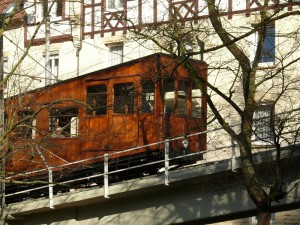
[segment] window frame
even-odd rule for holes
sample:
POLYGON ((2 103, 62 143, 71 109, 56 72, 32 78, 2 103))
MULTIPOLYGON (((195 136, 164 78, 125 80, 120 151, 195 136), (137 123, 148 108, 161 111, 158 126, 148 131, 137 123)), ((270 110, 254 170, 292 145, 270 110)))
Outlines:
MULTIPOLYGON (((107 108, 108 100, 108 89, 107 85, 102 83, 103 84, 90 85, 86 86, 86 105, 87 103, 86 111, 86 115, 89 116, 102 116, 107 115, 107 111, 108 107, 107 108), (99 107, 97 107, 97 105, 101 104, 101 101, 97 101, 96 104, 96 107, 93 110, 93 105, 91 110, 89 107, 89 98, 96 98, 103 97, 104 95, 106 99, 106 103, 104 107, 103 105, 103 109, 105 110, 105 113, 101 113, 101 111, 97 111, 99 107), (102 92, 88 93, 88 89, 90 88, 94 88, 94 90, 96 90, 95 87, 99 87, 97 86, 105 86, 105 92, 101 91, 102 92)), ((102 105, 101 108, 99 109, 102 109, 102 105)))
MULTIPOLYGON (((263 67, 267 67, 272 66, 275 64, 276 60, 276 30, 275 23, 273 23, 266 26, 266 33, 262 48, 261 55, 258 60, 258 66, 263 67), (262 55, 264 54, 266 45, 267 42, 270 41, 270 36, 271 36, 272 44, 271 42, 271 47, 267 48, 272 50, 272 57, 268 57, 272 59, 270 60, 263 60, 262 55), (270 33, 270 28, 272 32, 270 33), (267 34, 271 34, 272 35, 267 36, 269 35, 267 34)), ((250 50, 250 61, 253 62, 257 48, 258 38, 258 33, 256 30, 256 32, 249 36, 250 50)))
POLYGON ((275 24, 271 24, 266 26, 265 38, 264 41, 261 54, 259 59, 259 63, 261 64, 266 63, 275 63, 275 49, 276 45, 275 36, 275 24), (269 56, 270 55, 272 56, 269 56), (263 60, 264 59, 266 60, 263 60))
MULTIPOLYGON (((177 115, 189 115, 188 108, 189 108, 188 105, 191 98, 189 89, 190 91, 191 82, 190 80, 182 79, 178 78, 180 79, 177 79, 177 97, 176 106, 177 106, 175 110, 177 115), (181 84, 183 84, 183 90, 181 90, 181 84), (183 101, 184 105, 182 108, 181 104, 183 101), (183 91, 184 93, 184 95, 180 93, 178 93, 183 91)), ((175 95, 176 97, 176 94, 175 95)))
POLYGON ((65 107, 63 108, 53 108, 49 110, 49 123, 48 130, 51 135, 51 137, 56 138, 67 138, 78 137, 79 129, 79 109, 76 107, 65 107), (76 125, 76 132, 74 135, 72 132, 72 121, 75 121, 76 125), (59 134, 59 135, 55 132, 59 129, 63 132, 59 134), (61 118, 61 121, 58 120, 61 118), (69 115, 68 113, 69 110, 69 115))
MULTIPOLYGON (((50 17, 50 21, 55 21, 62 20, 63 17, 64 19, 65 4, 65 0, 54 0, 55 2, 51 9, 50 14, 49 12, 50 17), (59 14, 61 14, 62 15, 58 15, 57 11, 59 8, 60 10, 59 14), (60 2, 60 6, 58 9, 58 3, 56 2, 60 2)), ((32 17, 32 15, 35 15, 35 21, 36 23, 41 22, 44 17, 46 14, 47 13, 45 9, 46 8, 48 9, 51 6, 52 2, 48 2, 48 3, 47 7, 45 7, 44 1, 42 0, 37 0, 36 3, 37 3, 35 7, 35 13, 36 14, 32 14, 32 10, 28 10, 30 14, 29 13, 30 17, 32 17)), ((33 22, 32 18, 31 18, 26 22, 31 23, 33 22)))
POLYGON ((155 90, 156 90, 155 86, 155 82, 154 82, 151 80, 142 80, 142 85, 141 83, 142 88, 141 97, 141 110, 139 110, 143 113, 149 113, 153 114, 155 109, 154 110, 155 104, 155 90))
MULTIPOLYGON (((49 65, 50 70, 49 73, 50 77, 46 77, 45 82, 45 86, 54 84, 58 82, 59 72, 59 52, 57 51, 52 51, 50 52, 49 65)), ((44 56, 45 58, 45 54, 44 52, 44 56)))
MULTIPOLYGON (((192 111, 191 113, 192 107, 192 99, 191 90, 192 82, 190 79, 184 78, 173 78, 167 77, 164 81, 163 102, 163 110, 164 114, 172 114, 182 116, 192 116, 192 111), (165 85, 170 81, 174 81, 169 84, 174 87, 173 94, 173 98, 166 99, 166 90, 167 86, 165 85), (183 82, 188 85, 186 85, 186 94, 187 95, 183 96, 179 93, 180 86, 180 82, 183 82), (184 113, 181 112, 183 112, 180 108, 179 99, 185 99, 185 108, 184 113), (173 107, 169 107, 166 105, 166 101, 169 101, 168 105, 174 104, 173 105, 173 107), (171 100, 172 101, 174 102, 172 104, 171 100)), ((169 95, 173 91, 168 91, 169 95)))
POLYGON ((195 82, 192 82, 191 89, 191 116, 197 118, 201 118, 202 116, 202 99, 203 97, 200 89, 197 87, 195 82), (195 100, 198 104, 199 102, 200 107, 196 107, 196 106, 194 102, 195 100), (193 90, 196 90, 196 93, 194 94, 193 90), (199 93, 200 95, 200 96, 198 95, 199 93), (198 99, 200 100, 197 100, 198 99))
POLYGON ((171 78, 167 77, 164 81, 163 99, 163 110, 164 114, 175 114, 176 100, 176 89, 175 85, 176 79, 171 78), (167 96, 165 95, 172 95, 172 91, 173 93, 173 99, 172 96, 170 98, 166 98, 167 96), (170 90, 168 89, 171 88, 170 90), (173 107, 172 105, 173 103, 173 107), (172 107, 169 107, 170 106, 172 107))
POLYGON ((108 66, 114 66, 123 63, 124 59, 124 44, 122 43, 118 43, 120 44, 113 44, 108 46, 109 50, 108 62, 108 66), (117 51, 120 51, 120 53, 113 50, 117 49, 117 51), (118 50, 118 48, 119 48, 121 49, 118 50))
POLYGON ((121 115, 128 114, 134 114, 135 110, 135 83, 132 81, 127 82, 115 83, 113 86, 113 108, 112 113, 115 114, 123 114, 121 115), (129 86, 129 94, 126 94, 123 90, 119 89, 118 91, 118 95, 116 95, 116 86, 120 86, 122 85, 129 85, 133 86, 130 88, 129 86), (127 108, 126 106, 127 104, 127 108))

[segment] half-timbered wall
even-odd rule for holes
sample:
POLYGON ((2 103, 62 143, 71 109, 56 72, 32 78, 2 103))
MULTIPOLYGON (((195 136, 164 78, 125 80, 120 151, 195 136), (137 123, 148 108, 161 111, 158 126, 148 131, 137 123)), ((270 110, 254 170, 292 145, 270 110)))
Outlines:
MULTIPOLYGON (((158 23, 166 23, 175 19, 180 20, 184 25, 184 22, 192 20, 196 25, 199 20, 207 18, 208 12, 206 0, 168 0, 123 0, 123 7, 114 9, 107 9, 107 1, 95 0, 86 0, 83 7, 84 25, 83 34, 84 38, 88 36, 93 37, 94 34, 101 34, 103 37, 107 32, 114 36, 118 30, 126 34, 131 29, 139 29, 145 26, 158 23)), ((246 16, 250 16, 251 11, 259 11, 263 6, 261 0, 220 0, 219 9, 226 16, 230 19, 236 14, 245 14, 246 16)), ((275 9, 288 6, 288 10, 292 10, 295 7, 299 7, 299 3, 296 1, 290 1, 286 3, 288 1, 270 0, 270 6, 275 9)))
MULTIPOLYGON (((192 20, 196 25, 199 20, 207 18, 208 12, 206 0, 84 0, 82 3, 78 0, 73 1, 63 0, 62 2, 63 6, 62 15, 59 19, 52 16, 51 32, 52 43, 61 42, 78 38, 79 32, 76 30, 76 26, 82 23, 82 30, 83 38, 94 38, 94 34, 101 34, 102 37, 106 35, 115 35, 118 30, 121 34, 125 34, 131 29, 140 29, 145 26, 149 26, 153 24, 164 23, 177 19, 183 23, 192 20), (113 1, 120 1, 117 6, 111 5, 113 1)), ((249 17, 252 11, 261 10, 263 0, 219 0, 219 9, 229 20, 236 14, 244 14, 249 17)), ((28 4, 31 7, 26 8, 27 16, 27 24, 25 34, 26 35, 25 42, 27 43, 34 33, 37 26, 41 21, 40 14, 41 7, 37 4, 38 0, 30 0, 28 4)), ((299 7, 299 2, 291 0, 287 2, 286 0, 270 0, 270 7, 279 9, 283 7, 288 7, 288 10, 293 10, 294 7, 299 7)), ((45 35, 45 28, 43 25, 38 33, 34 44, 40 44, 44 43, 45 35)))

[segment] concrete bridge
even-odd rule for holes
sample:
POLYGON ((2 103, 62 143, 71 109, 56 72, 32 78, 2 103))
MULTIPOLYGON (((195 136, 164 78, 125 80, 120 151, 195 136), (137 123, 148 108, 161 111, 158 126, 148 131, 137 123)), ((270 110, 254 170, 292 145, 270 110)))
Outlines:
MULTIPOLYGON (((34 199, 8 205, 6 210, 7 224, 12 225, 39 225, 43 224, 48 225, 61 224, 65 225, 102 224, 118 225, 129 224, 157 225, 162 224, 202 224, 255 215, 255 207, 242 184, 242 178, 239 169, 238 157, 212 162, 201 161, 195 164, 173 169, 167 173, 163 172, 158 174, 113 184, 107 187, 98 186, 74 190, 62 194, 54 195, 52 204, 47 198, 34 199)), ((274 212, 291 209, 299 207, 300 199, 300 188, 298 187, 300 166, 299 162, 300 157, 295 155, 292 160, 287 163, 285 174, 286 182, 284 188, 289 192, 287 198, 274 205, 274 212)), ((261 163, 272 158, 273 151, 256 153, 256 161, 261 163)), ((263 164, 261 164, 262 170, 264 170, 263 164)))

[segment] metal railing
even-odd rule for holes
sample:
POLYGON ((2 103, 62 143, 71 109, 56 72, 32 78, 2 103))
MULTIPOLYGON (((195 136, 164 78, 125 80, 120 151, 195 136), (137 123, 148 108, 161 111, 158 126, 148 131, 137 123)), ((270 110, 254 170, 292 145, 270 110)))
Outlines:
MULTIPOLYGON (((48 166, 47 168, 29 172, 24 173, 19 176, 35 176, 35 174, 48 174, 48 184, 24 190, 19 191, 12 193, 6 194, 6 197, 9 197, 28 193, 48 188, 49 204, 49 208, 54 208, 54 204, 53 200, 54 196, 54 192, 53 190, 55 186, 71 184, 72 183, 95 178, 102 177, 104 183, 103 187, 104 191, 104 197, 109 199, 109 175, 117 174, 118 173, 141 168, 160 164, 164 164, 165 185, 169 185, 169 178, 170 160, 176 160, 181 159, 186 157, 190 157, 204 153, 203 151, 174 157, 170 157, 170 142, 198 135, 205 134, 207 131, 203 132, 200 132, 182 137, 178 137, 157 142, 120 151, 91 158, 80 160, 75 162, 62 164, 56 167, 52 167, 48 166), (132 152, 137 150, 143 148, 160 145, 160 144, 164 144, 164 159, 143 163, 125 168, 109 171, 109 159, 112 157, 122 153, 132 152), (85 163, 89 164, 89 161, 99 160, 103 159, 103 173, 96 174, 68 180, 59 183, 55 183, 53 177, 54 170, 58 169, 62 169, 62 170, 71 166, 79 165, 85 163)), ((13 180, 17 178, 17 176, 13 176, 5 178, 7 179, 13 180)))
MULTIPOLYGON (((163 165, 164 181, 164 185, 169 185, 170 181, 170 170, 171 166, 170 162, 173 160, 183 159, 187 157, 191 157, 214 151, 219 151, 222 149, 229 149, 229 159, 231 159, 231 166, 233 171, 237 168, 236 161, 237 157, 236 152, 236 144, 233 140, 228 146, 223 146, 219 148, 208 149, 193 153, 170 157, 170 142, 182 139, 183 140, 192 136, 204 134, 210 132, 214 132, 221 129, 221 128, 208 131, 196 133, 184 136, 174 138, 166 139, 162 141, 150 144, 132 148, 120 151, 91 158, 85 159, 70 163, 66 163, 56 167, 50 167, 22 174, 27 175, 34 176, 34 174, 38 174, 43 173, 48 175, 48 182, 41 186, 29 189, 19 191, 12 193, 7 194, 6 197, 9 197, 24 194, 26 193, 48 188, 49 207, 54 209, 54 187, 60 185, 64 186, 73 183, 96 178, 103 177, 103 189, 105 198, 109 198, 109 186, 110 188, 109 176, 123 172, 141 168, 156 165, 163 165), (131 152, 139 149, 153 146, 163 144, 164 144, 164 158, 159 160, 143 163, 125 168, 109 171, 109 159, 113 156, 123 153, 127 152, 131 152), (56 183, 53 178, 53 171, 57 170, 58 168, 63 170, 71 166, 78 165, 92 161, 98 160, 103 158, 103 170, 97 174, 90 175, 64 181, 56 183)), ((17 177, 7 177, 7 179, 13 179, 17 177)), ((219 161, 220 159, 215 160, 219 161)))

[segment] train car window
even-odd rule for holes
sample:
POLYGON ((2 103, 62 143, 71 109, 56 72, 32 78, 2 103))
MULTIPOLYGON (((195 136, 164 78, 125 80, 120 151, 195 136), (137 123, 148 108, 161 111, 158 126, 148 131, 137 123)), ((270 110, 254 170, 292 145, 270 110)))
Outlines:
POLYGON ((175 86, 174 84, 175 80, 171 79, 167 79, 166 78, 164 88, 165 86, 164 95, 164 113, 169 114, 170 114, 174 113, 175 101, 175 86))
POLYGON ((78 109, 76 108, 62 108, 58 109, 54 109, 50 110, 49 115, 49 132, 51 133, 51 137, 56 137, 60 138, 65 137, 74 137, 78 136, 78 109))
POLYGON ((142 85, 142 112, 145 113, 153 113, 154 105, 154 97, 155 85, 153 81, 144 81, 142 85))
POLYGON ((126 83, 114 84, 114 102, 113 113, 124 114, 129 114, 134 112, 134 87, 133 83, 130 82, 126 83))
POLYGON ((17 133, 20 138, 34 139, 36 135, 36 119, 35 119, 33 111, 22 111, 18 113, 18 120, 19 122, 18 129, 17 133))
POLYGON ((87 115, 106 115, 107 111, 107 89, 106 85, 102 84, 103 85, 88 86, 86 89, 86 102, 87 106, 86 111, 87 115))
POLYGON ((193 83, 192 90, 192 116, 195 117, 201 117, 202 97, 201 91, 200 90, 195 83, 194 85, 193 83))
POLYGON ((189 82, 184 80, 179 80, 178 83, 178 91, 177 108, 177 113, 181 115, 183 115, 187 114, 188 110, 187 109, 187 102, 189 98, 189 92, 188 94, 189 86, 189 82))

